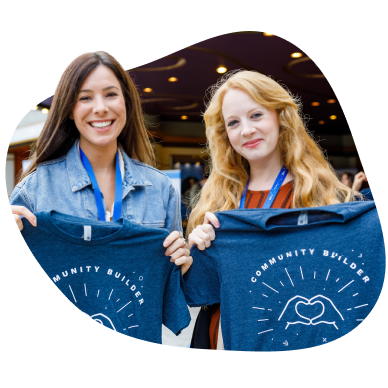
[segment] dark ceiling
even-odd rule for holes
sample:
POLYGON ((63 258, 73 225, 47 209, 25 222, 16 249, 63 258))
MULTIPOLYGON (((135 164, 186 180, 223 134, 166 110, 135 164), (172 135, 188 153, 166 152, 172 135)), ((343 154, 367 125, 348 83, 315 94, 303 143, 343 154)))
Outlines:
MULTIPOLYGON (((220 66, 225 66, 228 70, 241 69, 255 70, 271 77, 282 84, 288 87, 292 94, 299 96, 303 104, 303 113, 308 120, 308 127, 317 138, 321 135, 340 135, 351 134, 348 125, 339 103, 329 83, 312 60, 302 50, 285 40, 276 36, 266 36, 261 32, 241 32, 219 36, 199 43, 130 71, 130 75, 138 86, 143 100, 144 111, 149 114, 159 116, 161 121, 181 120, 181 116, 187 116, 187 121, 198 122, 202 121, 201 112, 205 111, 204 97, 209 86, 213 85, 221 75, 215 71, 220 66), (301 58, 293 59, 291 54, 297 52, 304 54, 301 58), (171 77, 175 77, 179 80, 175 82, 167 81, 171 77), (144 92, 144 88, 151 88, 152 92, 144 92), (312 102, 319 103, 319 106, 312 106, 312 102), (333 115, 337 116, 335 120, 329 118, 333 115), (336 100, 328 104, 327 100, 336 100)), ((52 97, 39 104, 48 108, 51 104, 52 97)))

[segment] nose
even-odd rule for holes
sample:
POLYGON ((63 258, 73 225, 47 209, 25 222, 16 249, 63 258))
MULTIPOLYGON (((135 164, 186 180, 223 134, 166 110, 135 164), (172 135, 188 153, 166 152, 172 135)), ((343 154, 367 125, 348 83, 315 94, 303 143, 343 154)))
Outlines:
POLYGON ((97 114, 103 114, 107 113, 109 109, 104 98, 101 96, 96 96, 94 100, 93 112, 97 114))
POLYGON ((253 125, 248 122, 242 121, 240 124, 241 132, 241 136, 249 137, 250 136, 254 133, 255 133, 255 129, 253 125))

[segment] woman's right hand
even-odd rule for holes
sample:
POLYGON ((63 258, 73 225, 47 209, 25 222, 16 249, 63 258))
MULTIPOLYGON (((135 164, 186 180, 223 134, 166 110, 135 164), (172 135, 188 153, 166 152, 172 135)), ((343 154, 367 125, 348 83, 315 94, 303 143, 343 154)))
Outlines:
POLYGON ((204 221, 202 225, 198 225, 190 234, 188 239, 190 249, 193 245, 197 245, 199 250, 204 250, 210 246, 212 241, 214 241, 215 237, 215 232, 214 227, 219 228, 220 224, 217 217, 211 212, 206 212, 205 215, 204 221))
POLYGON ((30 223, 31 225, 36 226, 37 224, 35 215, 29 210, 26 207, 22 206, 11 205, 11 209, 14 216, 16 222, 20 231, 23 229, 23 225, 22 220, 20 216, 24 216, 30 223))

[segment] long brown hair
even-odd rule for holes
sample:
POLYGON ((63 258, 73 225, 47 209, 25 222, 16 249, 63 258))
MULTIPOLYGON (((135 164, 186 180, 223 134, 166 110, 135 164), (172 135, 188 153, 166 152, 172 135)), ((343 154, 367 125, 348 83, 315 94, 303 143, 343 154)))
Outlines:
POLYGON ((156 163, 155 154, 144 121, 139 93, 133 81, 114 57, 102 51, 91 53, 85 53, 74 59, 64 72, 56 89, 49 114, 41 133, 31 149, 30 159, 31 163, 27 171, 22 174, 20 180, 36 170, 37 164, 58 158, 66 154, 79 136, 78 131, 73 120, 69 117, 75 105, 77 96, 81 86, 88 75, 99 65, 103 65, 112 70, 119 82, 123 92, 126 106, 126 123, 118 138, 119 142, 128 156, 155 167, 156 163))
POLYGON ((247 160, 235 151, 231 145, 225 128, 225 124, 222 113, 222 102, 227 91, 231 88, 241 89, 260 105, 277 110, 279 126, 278 148, 286 166, 294 177, 294 192, 292 206, 296 208, 321 206, 354 200, 354 194, 351 189, 341 183, 330 164, 324 156, 322 151, 309 134, 301 117, 300 103, 290 95, 288 91, 270 78, 254 71, 242 71, 227 74, 215 85, 211 89, 210 101, 204 114, 209 152, 211 156, 212 168, 210 176, 197 199, 198 201, 190 215, 187 231, 188 235, 197 225, 202 224, 206 211, 214 212, 239 208, 240 199, 248 178, 249 164, 247 160))

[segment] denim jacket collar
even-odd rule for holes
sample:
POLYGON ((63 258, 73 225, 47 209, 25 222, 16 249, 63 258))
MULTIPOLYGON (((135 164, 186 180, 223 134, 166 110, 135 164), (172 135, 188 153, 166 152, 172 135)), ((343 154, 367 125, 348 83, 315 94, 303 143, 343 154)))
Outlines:
MULTIPOLYGON (((81 190, 91 184, 91 181, 82 163, 77 147, 77 142, 75 142, 69 151, 66 157, 67 167, 69 177, 72 190, 74 192, 81 190)), ((137 186, 152 186, 152 184, 145 176, 141 174, 132 161, 123 150, 122 154, 124 159, 125 173, 123 183, 123 198, 125 198, 128 193, 137 186)))

